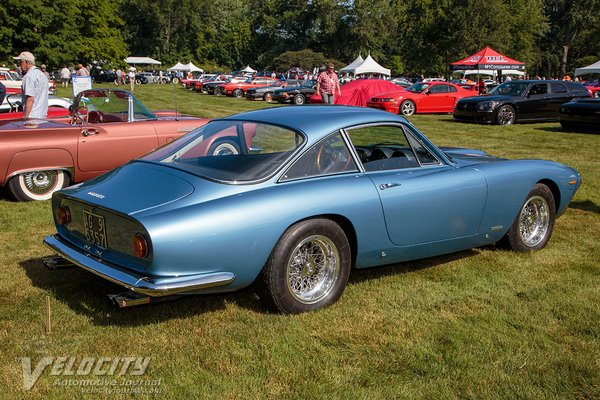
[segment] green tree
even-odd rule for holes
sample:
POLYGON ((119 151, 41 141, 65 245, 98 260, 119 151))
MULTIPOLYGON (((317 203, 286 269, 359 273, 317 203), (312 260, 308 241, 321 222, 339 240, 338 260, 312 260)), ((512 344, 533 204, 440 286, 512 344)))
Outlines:
POLYGON ((598 11, 600 11, 600 0, 580 0, 576 1, 560 0, 546 0, 544 9, 549 21, 549 28, 546 35, 546 38, 550 44, 549 49, 554 50, 560 47, 560 61, 559 74, 561 78, 565 76, 570 48, 574 43, 580 33, 585 30, 594 23, 598 23, 598 11))

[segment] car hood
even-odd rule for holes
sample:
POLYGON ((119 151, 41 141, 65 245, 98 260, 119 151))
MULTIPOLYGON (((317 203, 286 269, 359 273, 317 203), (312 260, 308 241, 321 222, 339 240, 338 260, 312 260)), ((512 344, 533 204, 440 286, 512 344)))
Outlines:
POLYGON ((275 90, 275 93, 281 93, 285 92, 290 91, 305 89, 312 89, 312 87, 310 86, 303 85, 301 86, 290 86, 283 88, 275 90))
POLYGON ((476 96, 466 97, 459 100, 459 102, 479 103, 487 101, 491 101, 502 102, 509 100, 513 100, 521 97, 519 96, 496 95, 482 95, 476 96))
POLYGON ((447 155, 456 163, 463 167, 477 164, 501 161, 506 160, 506 159, 496 157, 488 154, 484 151, 476 149, 467 148, 449 147, 440 147, 441 150, 447 155))
POLYGON ((402 96, 408 94, 417 94, 419 93, 410 92, 404 89, 403 90, 399 90, 391 92, 382 93, 372 97, 373 98, 386 98, 402 96))

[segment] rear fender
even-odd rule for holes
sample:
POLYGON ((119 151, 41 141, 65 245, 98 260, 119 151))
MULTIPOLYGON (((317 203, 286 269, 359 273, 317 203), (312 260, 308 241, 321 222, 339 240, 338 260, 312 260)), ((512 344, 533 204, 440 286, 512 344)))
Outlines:
POLYGON ((48 170, 63 170, 68 172, 72 181, 74 180, 74 161, 72 156, 67 150, 61 149, 39 149, 20 152, 14 155, 8 166, 5 180, 0 183, 4 184, 13 177, 21 173, 33 171, 48 170))

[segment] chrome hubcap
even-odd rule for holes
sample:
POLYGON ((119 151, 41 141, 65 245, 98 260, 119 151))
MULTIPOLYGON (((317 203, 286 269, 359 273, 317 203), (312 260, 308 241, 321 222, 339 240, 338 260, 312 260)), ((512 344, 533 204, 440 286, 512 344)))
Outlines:
POLYGON ((546 200, 540 196, 534 196, 527 201, 520 212, 519 219, 519 234, 524 244, 530 247, 535 246, 542 242, 548 232, 550 220, 549 206, 546 200))
POLYGON ((514 113, 511 108, 506 107, 502 107, 499 111, 498 116, 499 123, 504 125, 507 124, 512 124, 514 120, 514 113))
POLYGON ((332 290, 339 275, 340 263, 339 255, 336 245, 328 238, 321 235, 315 235, 305 239, 297 245, 291 255, 287 265, 287 284, 293 297, 300 302, 306 304, 313 304, 325 298, 332 290))
POLYGON ((24 181, 27 188, 31 193, 38 194, 44 194, 56 186, 58 175, 56 171, 33 171, 35 172, 24 173, 24 181))

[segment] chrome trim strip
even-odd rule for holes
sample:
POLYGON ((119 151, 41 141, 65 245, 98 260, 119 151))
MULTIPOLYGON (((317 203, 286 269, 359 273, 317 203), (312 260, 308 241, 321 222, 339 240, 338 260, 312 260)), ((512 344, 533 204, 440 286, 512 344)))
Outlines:
POLYGON ((155 297, 164 296, 187 292, 192 292, 202 289, 227 285, 235 280, 235 273, 224 272, 169 278, 153 278, 128 271, 113 264, 106 263, 88 254, 82 253, 62 240, 58 235, 51 235, 44 238, 44 244, 72 263, 100 277, 134 291, 140 293, 155 297))

